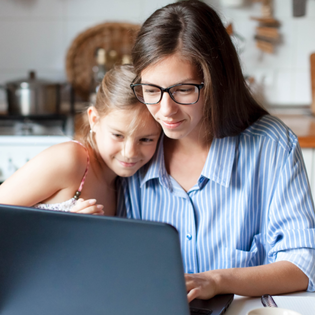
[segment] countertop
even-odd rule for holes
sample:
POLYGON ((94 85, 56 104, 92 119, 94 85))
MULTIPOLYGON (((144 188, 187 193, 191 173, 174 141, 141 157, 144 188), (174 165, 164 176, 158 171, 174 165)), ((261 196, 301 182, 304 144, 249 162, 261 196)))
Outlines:
POLYGON ((315 116, 311 112, 310 107, 306 106, 294 107, 282 107, 271 107, 267 109, 271 115, 273 115, 279 118, 297 135, 301 148, 315 148, 315 116))

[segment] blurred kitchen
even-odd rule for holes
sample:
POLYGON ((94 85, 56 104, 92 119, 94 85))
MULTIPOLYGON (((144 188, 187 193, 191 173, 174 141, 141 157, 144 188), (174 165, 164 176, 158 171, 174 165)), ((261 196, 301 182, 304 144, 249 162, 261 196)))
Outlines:
MULTIPOLYGON (((1 0, 0 5, 0 102, 0 182, 44 148, 55 143, 65 141, 75 136, 75 114, 84 108, 93 99, 94 79, 116 62, 123 63, 130 61, 130 52, 133 37, 139 25, 156 9, 172 2, 168 0, 115 0, 1 0), (32 100, 25 91, 35 89, 39 90, 41 103, 32 108, 32 100), (101 68, 105 64, 105 69, 95 68, 98 64, 101 68), (19 95, 19 98, 10 97, 8 95, 19 95)), ((313 193, 315 193, 315 120, 312 114, 311 105, 315 97, 312 93, 311 74, 311 54, 315 52, 315 0, 203 0, 218 11, 239 52, 244 74, 256 98, 274 114, 279 116, 299 136, 313 193)))

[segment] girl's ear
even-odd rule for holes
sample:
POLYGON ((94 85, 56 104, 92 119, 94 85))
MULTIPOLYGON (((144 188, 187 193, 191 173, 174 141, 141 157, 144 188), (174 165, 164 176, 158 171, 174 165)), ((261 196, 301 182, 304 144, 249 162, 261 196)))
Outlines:
POLYGON ((90 126, 90 128, 93 132, 93 128, 94 126, 97 122, 99 118, 99 116, 97 111, 95 107, 94 106, 90 106, 87 110, 88 117, 90 126))

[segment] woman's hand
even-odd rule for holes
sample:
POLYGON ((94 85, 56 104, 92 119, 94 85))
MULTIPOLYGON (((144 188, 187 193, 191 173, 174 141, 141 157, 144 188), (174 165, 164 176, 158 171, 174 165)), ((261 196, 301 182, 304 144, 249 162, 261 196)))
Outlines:
POLYGON ((218 279, 216 270, 212 270, 214 271, 210 271, 199 273, 193 273, 185 274, 185 277, 187 293, 188 303, 197 298, 205 300, 209 299, 218 294, 219 294, 218 289, 218 279))
POLYGON ((187 294, 188 302, 189 302, 196 298, 203 299, 209 299, 217 294, 217 284, 215 278, 215 271, 210 271, 206 272, 193 274, 185 274, 186 288, 188 293, 187 294))
POLYGON ((96 199, 91 199, 85 200, 81 198, 79 199, 78 199, 75 205, 71 210, 70 212, 85 214, 104 215, 103 207, 105 206, 98 204, 95 203, 97 202, 96 199))

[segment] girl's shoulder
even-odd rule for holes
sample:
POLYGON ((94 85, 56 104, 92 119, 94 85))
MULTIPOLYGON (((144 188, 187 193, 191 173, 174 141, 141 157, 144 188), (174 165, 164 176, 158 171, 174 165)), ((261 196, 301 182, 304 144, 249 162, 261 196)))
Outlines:
POLYGON ((63 143, 57 144, 50 147, 45 150, 40 154, 39 154, 38 158, 45 163, 50 163, 55 165, 55 167, 64 172, 64 174, 70 175, 72 173, 76 173, 81 174, 85 170, 87 166, 88 152, 86 148, 78 143, 73 141, 69 141, 63 143))
POLYGON ((60 192, 62 196, 62 201, 71 198, 79 186, 88 164, 87 155, 85 148, 74 142, 67 142, 52 146, 41 152, 29 161, 17 171, 1 185, 0 192, 0 202, 4 203, 29 206, 45 201, 60 192))
POLYGON ((76 162, 82 160, 86 161, 88 154, 87 148, 86 148, 80 143, 76 141, 68 141, 56 145, 51 147, 51 149, 55 150, 56 153, 61 153, 59 154, 64 156, 62 157, 69 163, 76 162))

